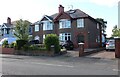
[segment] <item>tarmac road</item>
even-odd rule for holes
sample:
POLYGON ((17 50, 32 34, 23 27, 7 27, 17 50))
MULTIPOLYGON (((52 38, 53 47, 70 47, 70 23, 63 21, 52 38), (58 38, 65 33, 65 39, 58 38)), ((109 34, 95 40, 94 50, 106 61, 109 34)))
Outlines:
POLYGON ((55 57, 46 57, 42 56, 38 57, 20 56, 4 56, 2 59, 2 74, 5 75, 118 75, 118 60, 116 59, 113 60, 109 59, 91 58, 89 57, 67 57, 63 56, 55 57))

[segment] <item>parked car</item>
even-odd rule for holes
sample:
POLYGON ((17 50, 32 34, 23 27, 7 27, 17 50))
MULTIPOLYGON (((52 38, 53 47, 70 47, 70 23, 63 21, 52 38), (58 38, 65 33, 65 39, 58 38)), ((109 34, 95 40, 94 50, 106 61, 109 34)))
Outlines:
POLYGON ((0 47, 2 45, 5 40, 7 40, 9 45, 10 43, 11 45, 11 43, 16 41, 18 39, 11 37, 7 37, 9 38, 4 38, 0 40, 0 47))
POLYGON ((30 43, 28 44, 39 44, 39 40, 32 40, 28 42, 30 43))
POLYGON ((68 50, 73 50, 74 48, 73 42, 69 40, 67 41, 61 41, 60 44, 61 48, 64 47, 68 50))
POLYGON ((113 38, 112 40, 108 40, 106 43, 106 48, 107 52, 109 50, 115 50, 115 40, 113 38))

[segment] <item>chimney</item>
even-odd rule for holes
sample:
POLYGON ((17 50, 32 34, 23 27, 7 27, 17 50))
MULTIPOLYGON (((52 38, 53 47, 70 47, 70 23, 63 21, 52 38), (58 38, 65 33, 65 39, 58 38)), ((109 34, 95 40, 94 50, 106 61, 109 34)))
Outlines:
POLYGON ((10 24, 11 24, 11 18, 9 16, 7 19, 7 23, 10 24))
POLYGON ((59 5, 59 13, 65 12, 64 11, 64 7, 61 5, 59 5))

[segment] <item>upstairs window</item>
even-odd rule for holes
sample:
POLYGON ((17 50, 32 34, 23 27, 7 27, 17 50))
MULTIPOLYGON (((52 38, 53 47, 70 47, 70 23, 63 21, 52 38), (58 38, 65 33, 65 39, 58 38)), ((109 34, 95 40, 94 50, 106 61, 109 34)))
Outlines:
POLYGON ((99 23, 97 23, 97 29, 99 29, 99 23))
POLYGON ((77 28, 84 28, 84 19, 77 19, 77 28))
POLYGON ((61 19, 59 22, 59 26, 60 30, 62 28, 71 28, 71 21, 67 19, 61 19))
POLYGON ((47 21, 43 21, 43 30, 53 30, 53 26, 52 22, 47 21))
POLYGON ((35 25, 35 32, 38 31, 39 31, 39 25, 35 25))

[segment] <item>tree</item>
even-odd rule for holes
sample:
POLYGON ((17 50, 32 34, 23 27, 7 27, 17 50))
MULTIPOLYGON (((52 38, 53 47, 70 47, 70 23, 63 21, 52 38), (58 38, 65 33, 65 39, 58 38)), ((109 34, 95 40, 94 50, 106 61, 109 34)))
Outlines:
POLYGON ((16 21, 15 24, 15 30, 14 28, 15 32, 14 35, 16 36, 18 40, 28 40, 29 38, 29 27, 31 23, 29 21, 20 19, 21 20, 16 21))
POLYGON ((102 26, 102 30, 103 34, 105 34, 107 26, 106 27, 107 21, 105 21, 105 20, 101 18, 97 18, 96 20, 100 22, 102 24, 101 28, 102 26))
POLYGON ((116 26, 118 25, 115 25, 112 30, 113 34, 112 33, 112 37, 120 37, 120 29, 116 26))

